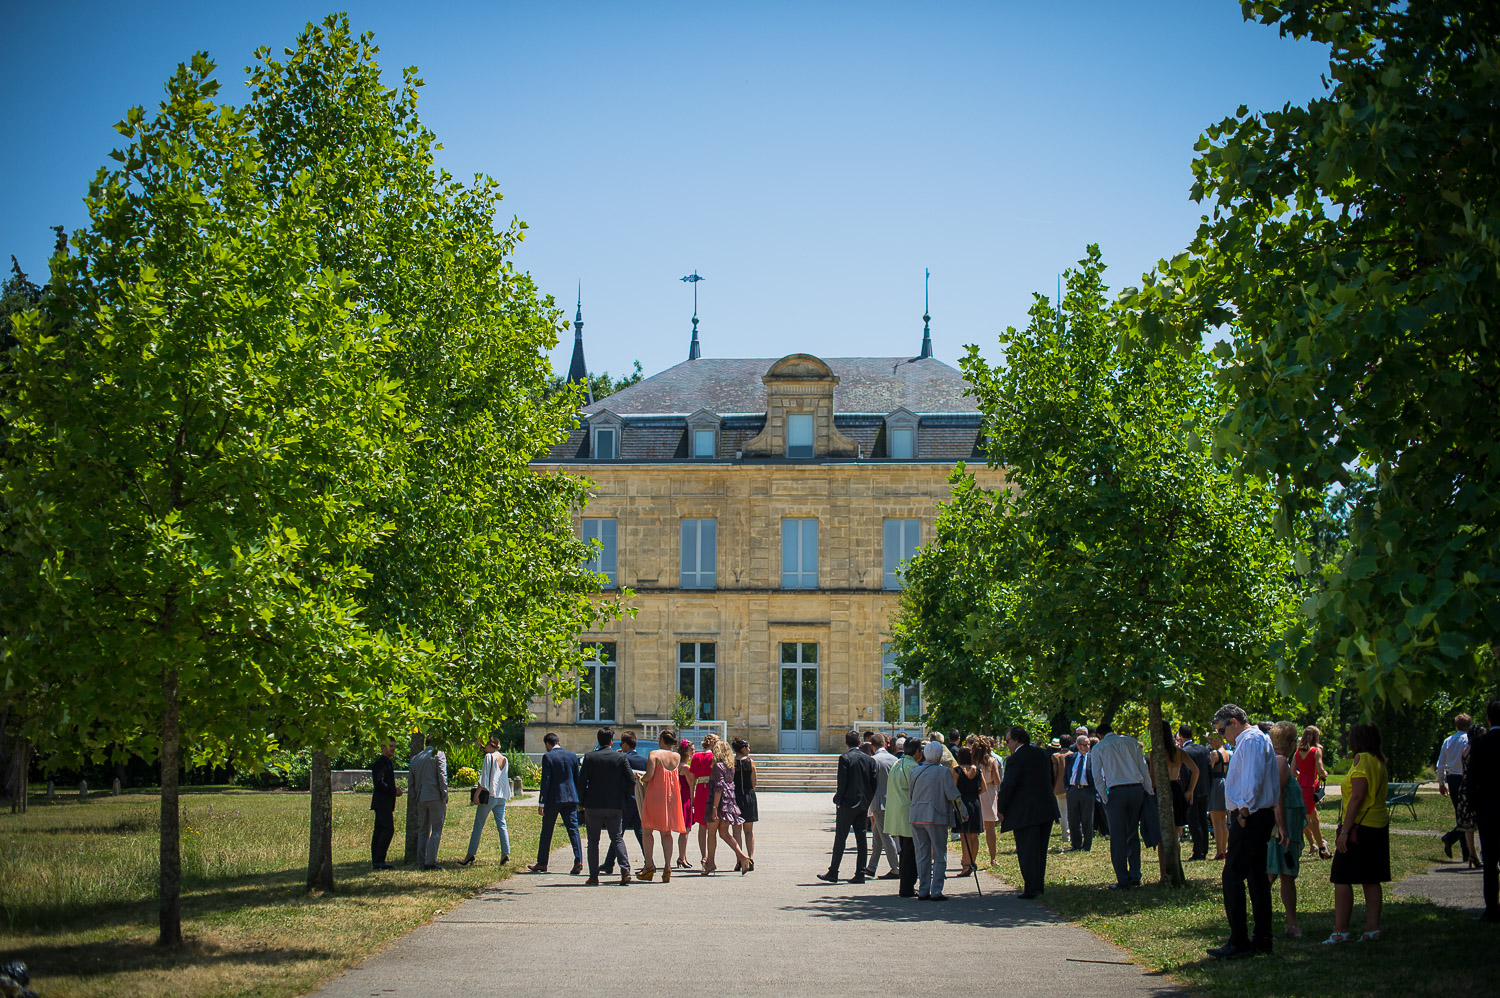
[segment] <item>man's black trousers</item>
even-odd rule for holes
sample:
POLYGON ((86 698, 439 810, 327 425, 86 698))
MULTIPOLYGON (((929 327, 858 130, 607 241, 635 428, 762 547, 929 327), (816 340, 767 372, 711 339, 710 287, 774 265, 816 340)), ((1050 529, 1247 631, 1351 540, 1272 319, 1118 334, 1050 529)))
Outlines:
MULTIPOLYGON (((1446 783, 1455 814, 1457 820, 1458 795, 1464 786, 1465 775, 1461 774, 1447 774, 1446 783)), ((1450 848, 1455 841, 1460 845, 1465 861, 1470 860, 1467 837, 1456 827, 1447 832, 1441 837, 1444 845, 1450 848)))
POLYGON ((371 842, 372 865, 379 865, 387 862, 387 853, 394 834, 393 811, 374 811, 375 819, 371 842))
POLYGON ((914 845, 913 839, 909 836, 897 836, 899 855, 899 870, 900 876, 898 882, 901 896, 915 896, 918 875, 914 845))
POLYGON ((1231 811, 1228 815, 1228 853, 1221 877, 1225 910, 1230 928, 1230 944, 1237 948, 1246 948, 1252 945, 1270 947, 1272 938, 1272 894, 1266 866, 1268 844, 1275 829, 1275 813, 1273 808, 1264 808, 1250 814, 1244 825, 1240 824, 1238 813, 1231 811), (1255 925, 1253 940, 1248 930, 1245 901, 1247 889, 1255 925))
POLYGON ((844 851, 847 835, 852 828, 855 836, 857 852, 857 862, 855 866, 855 877, 863 877, 867 868, 868 850, 867 830, 868 820, 866 809, 862 807, 858 808, 839 806, 837 810, 834 845, 830 873, 837 877, 844 851))
POLYGON ((587 814, 588 842, 588 861, 589 877, 597 879, 600 871, 599 842, 601 833, 607 832, 610 859, 617 861, 622 875, 629 876, 630 866, 625 846, 622 811, 618 809, 604 809, 590 808, 587 814))
POLYGON ((1199 791, 1188 806, 1187 821, 1192 843, 1192 858, 1201 860, 1207 858, 1209 831, 1208 795, 1199 791))
POLYGON ((1478 826, 1478 835, 1482 861, 1482 882, 1486 913, 1493 918, 1500 917, 1500 821, 1492 821, 1487 823, 1481 822, 1478 826))
POLYGON ((1048 823, 1017 828, 1013 831, 1018 865, 1022 876, 1024 893, 1032 895, 1039 894, 1043 890, 1048 846, 1052 825, 1048 823))

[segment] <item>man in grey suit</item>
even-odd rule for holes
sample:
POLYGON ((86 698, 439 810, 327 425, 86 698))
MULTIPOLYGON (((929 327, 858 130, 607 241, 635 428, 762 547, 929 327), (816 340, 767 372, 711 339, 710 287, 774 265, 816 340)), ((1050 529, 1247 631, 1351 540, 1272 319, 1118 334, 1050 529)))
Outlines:
POLYGON ((429 737, 425 739, 425 747, 409 761, 409 790, 418 804, 418 824, 417 854, 420 870, 432 870, 437 868, 437 856, 444 824, 448 799, 447 762, 445 754, 440 750, 436 739, 429 737))
POLYGON ((880 731, 871 734, 871 742, 875 749, 872 759, 876 766, 876 789, 870 812, 874 835, 866 877, 874 878, 883 850, 890 870, 879 879, 893 879, 899 877, 898 847, 894 836, 886 834, 884 830, 884 815, 889 774, 898 760, 886 747, 886 738, 880 731))

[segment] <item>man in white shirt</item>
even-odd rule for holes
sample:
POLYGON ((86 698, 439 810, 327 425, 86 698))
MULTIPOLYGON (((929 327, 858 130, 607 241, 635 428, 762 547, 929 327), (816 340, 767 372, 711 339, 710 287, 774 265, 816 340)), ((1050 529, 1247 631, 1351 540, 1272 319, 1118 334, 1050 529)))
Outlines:
MULTIPOLYGON (((1453 801, 1457 820, 1457 794, 1462 789, 1465 778, 1463 755, 1468 746, 1468 733, 1473 719, 1466 713, 1461 713, 1455 717, 1456 731, 1444 741, 1436 765, 1436 777, 1440 793, 1453 801)), ((1463 860, 1467 863, 1470 859, 1467 837, 1455 827, 1443 835, 1442 839, 1447 857, 1451 860, 1455 841, 1459 843, 1463 852, 1463 860)))
POLYGON ((1149 780, 1140 743, 1136 739, 1113 733, 1111 725, 1104 721, 1095 730, 1101 737, 1089 752, 1096 789, 1104 804, 1108 822, 1111 859, 1116 878, 1110 889, 1128 889, 1141 884, 1139 828, 1149 780))
POLYGON ((1225 959, 1272 952, 1272 906, 1270 882, 1266 872, 1267 849, 1273 833, 1279 834, 1281 847, 1287 846, 1283 833, 1276 832, 1275 808, 1280 796, 1279 766, 1268 735, 1249 723, 1245 710, 1231 703, 1220 708, 1213 718, 1213 727, 1234 749, 1225 783, 1229 846, 1222 874, 1225 912, 1231 929, 1227 944, 1207 951, 1210 956, 1225 959), (1253 939, 1248 931, 1245 898, 1248 891, 1255 924, 1253 939))

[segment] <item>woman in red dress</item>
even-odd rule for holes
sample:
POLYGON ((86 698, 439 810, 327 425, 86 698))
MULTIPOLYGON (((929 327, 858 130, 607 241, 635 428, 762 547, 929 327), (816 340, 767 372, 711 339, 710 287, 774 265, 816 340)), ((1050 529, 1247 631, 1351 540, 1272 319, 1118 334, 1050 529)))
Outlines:
POLYGON ((693 800, 693 813, 698 825, 698 842, 700 849, 700 865, 707 861, 709 837, 711 830, 705 820, 708 807, 714 761, 713 747, 719 738, 711 732, 704 736, 702 743, 703 751, 692 755, 689 768, 694 787, 693 800))
POLYGON ((696 816, 694 809, 694 780, 689 770, 692 753, 691 743, 684 738, 679 744, 678 749, 680 763, 677 772, 680 783, 680 793, 684 818, 684 827, 680 834, 675 867, 690 870, 695 869, 686 858, 689 835, 689 831, 695 822, 696 816))
POLYGON ((1332 856, 1323 839, 1317 814, 1315 792, 1320 783, 1326 781, 1328 775, 1323 763, 1323 752, 1319 744, 1320 734, 1318 727, 1310 725, 1304 728, 1293 762, 1297 783, 1301 789, 1307 813, 1307 821, 1303 831, 1310 847, 1315 847, 1320 858, 1327 859, 1332 856))

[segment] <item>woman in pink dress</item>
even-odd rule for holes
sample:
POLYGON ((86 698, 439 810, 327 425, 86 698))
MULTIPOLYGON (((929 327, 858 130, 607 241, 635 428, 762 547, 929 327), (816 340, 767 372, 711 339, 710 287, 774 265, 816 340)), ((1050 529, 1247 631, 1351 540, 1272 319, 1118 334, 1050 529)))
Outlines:
POLYGON ((974 735, 968 740, 974 760, 980 771, 984 788, 979 797, 982 826, 985 833, 990 865, 995 865, 997 854, 996 829, 999 818, 997 806, 997 797, 1002 778, 1001 767, 993 752, 994 739, 984 735, 974 735))
POLYGON ((693 800, 693 814, 698 823, 698 842, 700 849, 700 864, 706 861, 708 853, 708 843, 710 832, 705 819, 707 814, 714 758, 713 747, 718 741, 717 736, 710 732, 702 740, 703 751, 693 754, 691 758, 689 768, 694 787, 693 800))
POLYGON ((688 833, 697 818, 693 807, 694 793, 694 780, 690 772, 690 762, 692 754, 692 744, 684 739, 678 745, 680 764, 677 771, 684 819, 684 825, 679 837, 676 867, 692 871, 693 867, 686 859, 689 837, 688 833))

